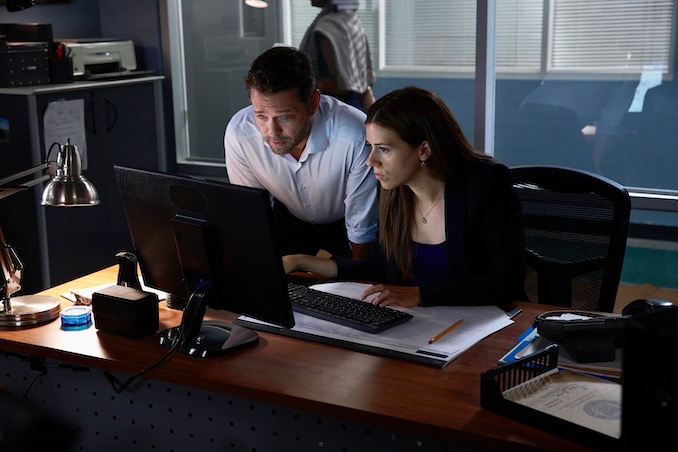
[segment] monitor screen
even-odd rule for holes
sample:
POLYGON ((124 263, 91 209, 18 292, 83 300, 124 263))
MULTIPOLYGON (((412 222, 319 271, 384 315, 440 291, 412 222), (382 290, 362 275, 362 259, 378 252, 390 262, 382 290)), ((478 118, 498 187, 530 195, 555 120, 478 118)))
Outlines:
MULTIPOLYGON (((285 327, 293 327, 294 319, 288 294, 286 277, 273 233, 272 210, 269 193, 265 190, 163 173, 116 166, 114 170, 126 214, 134 249, 145 284, 156 289, 188 298, 189 303, 185 310, 182 325, 190 320, 196 326, 196 320, 186 319, 188 314, 198 316, 198 325, 202 320, 205 308, 191 303, 191 296, 200 295, 206 306, 252 317, 285 327)), ((196 330, 189 335, 199 335, 196 330)))

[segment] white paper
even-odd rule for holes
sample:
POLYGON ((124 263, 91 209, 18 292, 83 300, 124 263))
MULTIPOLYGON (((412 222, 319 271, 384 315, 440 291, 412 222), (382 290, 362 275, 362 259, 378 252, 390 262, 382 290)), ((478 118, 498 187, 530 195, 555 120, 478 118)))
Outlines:
MULTIPOLYGON (((495 306, 438 306, 407 308, 392 306, 390 307, 413 314, 414 318, 405 323, 375 334, 365 332, 296 312, 294 312, 295 324, 292 331, 373 347, 395 351, 425 358, 434 358, 449 363, 485 337, 513 323, 503 310, 495 306), (432 338, 462 318, 462 324, 432 344, 427 343, 432 338)), ((349 282, 315 284, 312 288, 357 299, 369 284, 349 282)), ((239 318, 251 323, 267 324, 251 317, 243 316, 239 318)))
MULTIPOLYGON (((115 285, 117 283, 109 283, 101 285, 83 288, 77 288, 61 294, 61 296, 73 302, 77 305, 90 305, 92 301, 92 297, 94 293, 105 288, 115 285)), ((167 293, 147 286, 143 283, 143 277, 139 277, 143 291, 157 294, 159 299, 162 300, 166 299, 167 293)))
MULTIPOLYGON (((49 103, 43 117, 45 153, 49 153, 51 147, 55 142, 65 146, 69 140, 72 145, 76 145, 80 153, 82 162, 82 169, 86 170, 88 166, 87 153, 87 144, 85 134, 84 99, 77 99, 73 100, 60 100, 49 103)), ((58 149, 56 144, 49 158, 50 161, 55 161, 58 149)))

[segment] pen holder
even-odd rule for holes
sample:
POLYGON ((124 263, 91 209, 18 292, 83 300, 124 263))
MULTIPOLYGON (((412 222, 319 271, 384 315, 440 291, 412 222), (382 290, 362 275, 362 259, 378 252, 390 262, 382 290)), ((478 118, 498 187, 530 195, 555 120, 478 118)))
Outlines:
POLYGON ((70 57, 65 57, 63 58, 50 58, 49 62, 50 64, 50 80, 52 84, 72 83, 74 81, 73 68, 73 59, 70 57))

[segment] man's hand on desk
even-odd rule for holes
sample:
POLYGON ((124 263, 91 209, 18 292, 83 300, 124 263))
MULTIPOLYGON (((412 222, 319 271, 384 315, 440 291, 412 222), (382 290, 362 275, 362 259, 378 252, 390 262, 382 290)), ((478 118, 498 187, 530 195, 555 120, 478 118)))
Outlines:
POLYGON ((337 265, 335 261, 327 258, 300 254, 296 254, 292 255, 287 255, 282 257, 285 274, 288 274, 296 272, 306 272, 315 274, 327 278, 331 278, 337 276, 337 265))

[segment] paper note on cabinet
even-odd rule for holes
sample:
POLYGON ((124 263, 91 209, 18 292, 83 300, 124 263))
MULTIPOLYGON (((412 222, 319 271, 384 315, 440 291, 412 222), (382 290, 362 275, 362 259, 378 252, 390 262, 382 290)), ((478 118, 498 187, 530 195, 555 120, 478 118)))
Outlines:
MULTIPOLYGON (((86 170, 88 166, 87 161, 87 146, 85 134, 84 99, 76 99, 72 100, 60 100, 49 103, 43 117, 45 153, 49 153, 51 147, 55 142, 65 146, 70 139, 70 143, 77 146, 82 159, 82 169, 86 170)), ((50 160, 56 160, 57 150, 56 146, 52 151, 52 155, 49 156, 50 160)))

